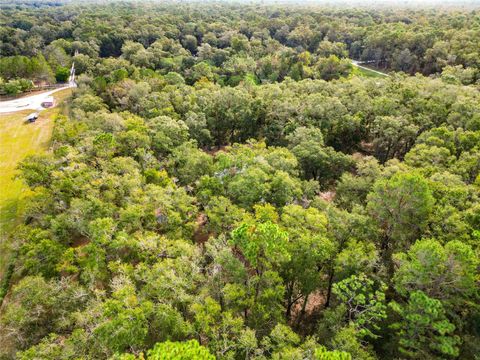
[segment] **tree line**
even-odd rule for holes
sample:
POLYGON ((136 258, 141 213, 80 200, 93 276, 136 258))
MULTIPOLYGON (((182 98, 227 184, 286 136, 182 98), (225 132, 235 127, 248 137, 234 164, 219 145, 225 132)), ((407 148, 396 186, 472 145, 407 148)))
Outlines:
MULTIPOLYGON (((81 55, 74 60, 79 63, 79 73, 93 69, 99 58, 117 57, 121 55, 135 66, 149 68, 165 73, 171 71, 180 73, 193 82, 204 76, 235 85, 246 78, 257 83, 282 81, 287 76, 296 80, 308 78, 321 78, 327 80, 351 74, 352 69, 346 57, 368 62, 375 67, 412 74, 419 72, 425 75, 441 73, 444 68, 453 68, 461 74, 459 81, 469 84, 478 81, 478 64, 479 18, 475 8, 431 11, 427 9, 414 10, 409 9, 325 8, 312 5, 306 6, 251 5, 227 4, 212 6, 208 4, 145 4, 139 7, 128 4, 103 4, 94 3, 86 5, 68 4, 64 6, 16 9, 5 5, 0 16, 0 51, 3 57, 20 55, 30 57, 44 55, 55 73, 58 66, 66 67, 76 51, 81 55)), ((15 68, 21 66, 22 60, 14 57, 9 63, 2 65, 0 75, 8 80, 16 75, 15 68)))

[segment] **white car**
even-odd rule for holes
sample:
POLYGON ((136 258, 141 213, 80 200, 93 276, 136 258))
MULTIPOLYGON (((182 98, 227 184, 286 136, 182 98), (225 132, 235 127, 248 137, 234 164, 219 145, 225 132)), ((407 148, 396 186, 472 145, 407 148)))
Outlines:
POLYGON ((26 118, 27 121, 31 123, 35 122, 38 118, 39 114, 35 112, 36 113, 33 113, 29 114, 26 118))

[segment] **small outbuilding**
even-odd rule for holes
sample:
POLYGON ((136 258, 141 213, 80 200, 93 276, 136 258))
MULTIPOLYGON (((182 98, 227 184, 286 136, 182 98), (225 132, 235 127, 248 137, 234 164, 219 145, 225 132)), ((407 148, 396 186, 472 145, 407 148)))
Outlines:
POLYGON ((51 96, 49 96, 45 98, 45 99, 41 104, 41 106, 45 108, 49 108, 54 106, 55 102, 54 98, 51 96))

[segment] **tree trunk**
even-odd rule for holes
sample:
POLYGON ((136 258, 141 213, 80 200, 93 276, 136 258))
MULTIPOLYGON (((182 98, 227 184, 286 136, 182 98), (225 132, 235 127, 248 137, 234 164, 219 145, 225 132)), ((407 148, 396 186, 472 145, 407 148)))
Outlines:
POLYGON ((293 287, 294 287, 292 283, 290 283, 287 288, 287 293, 286 297, 287 301, 286 314, 285 312, 286 320, 289 321, 290 321, 291 317, 291 309, 293 305, 292 298, 293 291, 293 287))
POLYGON ((328 308, 330 304, 332 287, 333 285, 334 273, 334 269, 332 268, 329 275, 328 285, 327 294, 325 305, 325 308, 328 308))
POLYGON ((302 320, 304 316, 307 303, 308 303, 308 299, 310 294, 309 294, 304 297, 304 301, 303 302, 301 311, 297 319, 296 324, 298 326, 302 320))

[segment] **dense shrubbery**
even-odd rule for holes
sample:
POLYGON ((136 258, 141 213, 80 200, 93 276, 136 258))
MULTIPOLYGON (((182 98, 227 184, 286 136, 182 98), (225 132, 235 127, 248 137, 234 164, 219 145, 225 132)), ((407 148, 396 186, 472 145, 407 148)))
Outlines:
POLYGON ((24 92, 33 88, 33 84, 31 80, 24 79, 20 79, 10 80, 6 82, 1 78, 0 79, 0 93, 4 93, 10 95, 16 95, 20 93, 24 92))

